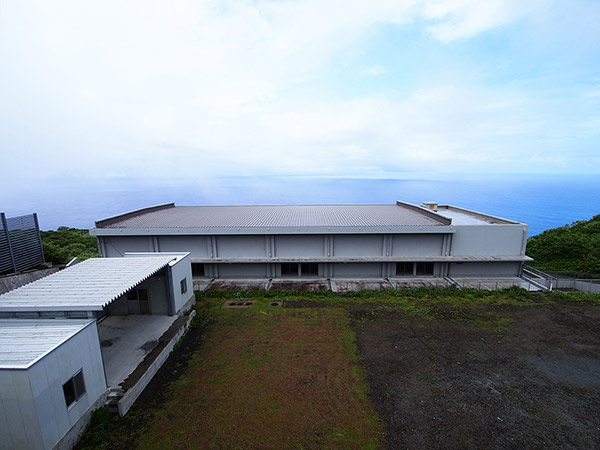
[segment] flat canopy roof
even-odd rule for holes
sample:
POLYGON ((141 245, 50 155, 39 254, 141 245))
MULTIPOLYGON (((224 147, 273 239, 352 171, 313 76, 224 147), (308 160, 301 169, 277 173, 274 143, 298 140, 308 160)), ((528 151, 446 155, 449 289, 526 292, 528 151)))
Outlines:
POLYGON ((96 222, 96 227, 104 229, 167 229, 171 228, 192 229, 270 229, 282 229, 339 227, 392 227, 449 226, 451 221, 414 205, 398 202, 397 204, 343 205, 256 205, 234 206, 175 206, 171 203, 138 210, 102 220, 96 222))
POLYGON ((86 327, 94 322, 94 320, 87 320, 65 319, 61 320, 47 319, 0 319, 0 369, 26 369, 86 327))
POLYGON ((164 255, 158 254, 154 256, 143 256, 112 258, 95 258, 87 260, 7 293, 0 295, 0 312, 53 311, 100 311, 107 305, 118 298, 131 289, 159 271, 178 257, 173 254, 164 255))

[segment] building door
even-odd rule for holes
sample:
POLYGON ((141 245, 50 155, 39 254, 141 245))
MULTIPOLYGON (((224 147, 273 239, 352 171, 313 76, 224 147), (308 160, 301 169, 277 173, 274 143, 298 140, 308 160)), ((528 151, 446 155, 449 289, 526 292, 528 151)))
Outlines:
POLYGON ((143 314, 150 314, 150 308, 147 289, 133 289, 128 292, 127 304, 128 306, 128 314, 132 314, 136 315, 143 314))

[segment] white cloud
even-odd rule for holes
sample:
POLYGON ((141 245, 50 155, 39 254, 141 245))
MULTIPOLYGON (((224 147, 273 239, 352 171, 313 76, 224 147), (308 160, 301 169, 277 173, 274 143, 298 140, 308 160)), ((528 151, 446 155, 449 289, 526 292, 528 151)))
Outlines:
POLYGON ((360 73, 361 76, 375 76, 382 75, 390 73, 391 72, 384 67, 379 65, 375 65, 377 66, 369 66, 364 68, 360 73))
MULTIPOLYGON (((565 105, 531 97, 517 89, 464 83, 434 83, 407 94, 404 100, 365 98, 352 101, 334 100, 315 94, 333 56, 359 45, 380 24, 420 23, 442 42, 465 39, 528 17, 549 2, 505 0, 305 1, 299 2, 189 1, 81 2, 64 0, 4 3, 0 13, 0 106, 0 140, 18 150, 2 155, 18 175, 34 171, 41 173, 110 173, 121 176, 186 175, 289 173, 341 174, 347 173, 422 170, 424 165, 435 170, 510 169, 523 157, 543 151, 547 129, 566 136, 572 123, 586 123, 565 113, 565 105), (20 154, 30 152, 33 156, 28 164, 21 162, 20 154), (526 140, 533 135, 539 139, 536 143, 526 140)), ((364 67, 362 75, 390 74, 382 65, 364 67)), ((597 101, 591 96, 580 101, 597 101)))

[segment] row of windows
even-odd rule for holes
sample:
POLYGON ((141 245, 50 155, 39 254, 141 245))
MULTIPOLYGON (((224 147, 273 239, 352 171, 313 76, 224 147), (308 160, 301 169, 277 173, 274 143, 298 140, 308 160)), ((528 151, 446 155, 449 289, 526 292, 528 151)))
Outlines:
MULTIPOLYGON (((414 276, 433 275, 434 271, 434 262, 398 262, 396 265, 396 275, 401 276, 414 276)), ((318 263, 281 263, 281 276, 319 276, 318 263)), ((205 275, 204 264, 198 263, 192 263, 192 272, 194 277, 204 277, 205 275)))

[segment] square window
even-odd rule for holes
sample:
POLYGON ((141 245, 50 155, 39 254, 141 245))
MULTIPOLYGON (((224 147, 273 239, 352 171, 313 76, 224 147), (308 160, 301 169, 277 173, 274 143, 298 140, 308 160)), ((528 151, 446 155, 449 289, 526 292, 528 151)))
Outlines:
POLYGON ((83 370, 79 370, 73 377, 63 384, 63 391, 65 399, 66 405, 68 407, 75 402, 85 394, 85 384, 82 371, 83 370))
POLYGON ((187 279, 185 278, 180 281, 180 286, 181 294, 185 294, 187 291, 187 279))
POLYGON ((204 277, 205 275, 204 264, 198 263, 192 263, 192 273, 193 277, 204 277))
POLYGON ((297 276, 298 274, 298 264, 294 263, 282 263, 281 266, 281 274, 282 276, 286 275, 297 276))
POLYGON ((396 265, 396 275, 407 275, 412 276, 413 274, 413 262, 397 262, 396 265))
POLYGON ((302 263, 301 266, 301 276, 318 276, 318 264, 316 263, 302 263))
POLYGON ((434 263, 430 262, 419 262, 421 263, 417 263, 417 275, 433 275, 434 267, 434 263))

